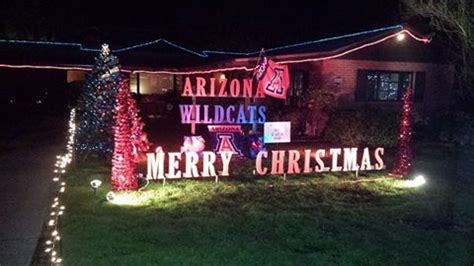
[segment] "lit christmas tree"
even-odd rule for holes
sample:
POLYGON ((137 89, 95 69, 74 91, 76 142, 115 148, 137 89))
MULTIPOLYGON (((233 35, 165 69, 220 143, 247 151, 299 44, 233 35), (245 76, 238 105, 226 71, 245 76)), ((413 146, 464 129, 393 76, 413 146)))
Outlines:
POLYGON ((149 148, 149 142, 146 134, 143 129, 145 125, 141 120, 135 99, 132 96, 128 89, 127 99, 128 103, 128 113, 131 125, 131 135, 130 135, 132 146, 132 154, 135 162, 139 162, 139 155, 145 153, 149 148))
POLYGON ((119 70, 119 61, 115 56, 111 55, 108 45, 104 44, 101 52, 99 56, 95 58, 95 64, 91 72, 88 76, 86 84, 79 98, 77 107, 78 129, 76 141, 76 151, 80 154, 86 155, 91 154, 106 156, 111 154, 113 150, 113 137, 114 111, 115 99, 118 91, 121 78, 119 70))
POLYGON ((412 137, 411 116, 411 112, 413 105, 413 91, 410 85, 406 90, 403 100, 400 129, 398 139, 398 150, 397 155, 394 166, 390 174, 391 176, 398 177, 402 177, 406 176, 412 164, 412 156, 411 143, 412 137))
POLYGON ((114 140, 115 142, 112 160, 112 175, 111 179, 112 183, 112 189, 116 191, 136 190, 138 186, 138 181, 135 175, 135 164, 133 152, 132 135, 132 118, 130 115, 129 107, 131 97, 127 82, 122 81, 116 100, 116 105, 114 133, 114 140))

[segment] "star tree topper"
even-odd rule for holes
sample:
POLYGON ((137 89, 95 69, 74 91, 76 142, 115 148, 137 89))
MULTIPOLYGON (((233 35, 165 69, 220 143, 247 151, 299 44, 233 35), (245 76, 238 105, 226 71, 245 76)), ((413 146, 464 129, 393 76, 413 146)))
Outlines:
POLYGON ((107 55, 111 52, 110 51, 109 45, 104 43, 102 46, 102 53, 106 55, 107 55))

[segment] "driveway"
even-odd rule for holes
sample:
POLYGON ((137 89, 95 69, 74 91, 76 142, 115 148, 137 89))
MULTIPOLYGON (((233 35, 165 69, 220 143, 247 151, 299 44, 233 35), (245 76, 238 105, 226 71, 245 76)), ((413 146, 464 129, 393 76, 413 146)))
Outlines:
POLYGON ((43 224, 48 215, 49 205, 51 201, 53 182, 51 181, 55 156, 60 153, 64 142, 63 131, 66 125, 62 118, 46 117, 35 115, 29 115, 16 119, 10 119, 7 129, 1 129, 0 142, 0 265, 30 265, 39 238, 41 234, 43 224))

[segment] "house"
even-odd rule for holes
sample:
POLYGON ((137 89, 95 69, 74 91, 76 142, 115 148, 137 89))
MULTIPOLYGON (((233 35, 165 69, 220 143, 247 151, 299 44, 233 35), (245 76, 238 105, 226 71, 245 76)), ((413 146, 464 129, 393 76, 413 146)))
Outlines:
MULTIPOLYGON (((376 106, 384 108, 399 108, 404 91, 410 85, 414 90, 415 107, 423 114, 429 114, 447 108, 452 101, 454 73, 436 39, 423 36, 406 26, 398 25, 377 29, 265 49, 265 55, 273 60, 289 67, 291 80, 287 101, 261 100, 271 104, 300 108, 303 104, 306 93, 313 90, 320 90, 333 94, 338 108, 357 108, 361 106, 376 106)), ((193 50, 163 39, 159 39, 146 43, 112 49, 112 52, 119 57, 123 72, 129 75, 131 90, 139 96, 143 111, 148 114, 160 115, 170 102, 170 95, 180 95, 185 77, 195 75, 212 76, 216 78, 252 77, 252 71, 259 58, 260 50, 244 52, 193 50)), ((87 72, 91 67, 92 59, 100 50, 87 48, 77 43, 60 43, 0 40, 0 68, 53 69, 66 71, 68 83, 73 87, 80 88, 87 72)), ((217 99, 208 99, 214 103, 217 99)))

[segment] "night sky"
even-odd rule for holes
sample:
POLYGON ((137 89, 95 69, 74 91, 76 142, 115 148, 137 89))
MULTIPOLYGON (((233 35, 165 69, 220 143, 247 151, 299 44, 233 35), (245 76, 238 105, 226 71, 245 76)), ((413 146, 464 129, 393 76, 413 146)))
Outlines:
MULTIPOLYGON (((97 1, 82 0, 74 1, 52 0, 46 1, 34 0, 1 1, 0 10, 0 38, 9 39, 80 42, 91 48, 99 48, 102 43, 107 42, 113 49, 145 42, 160 38, 164 38, 191 49, 196 50, 254 51, 265 48, 311 40, 392 25, 400 23, 399 4, 397 0, 335 1, 321 1, 309 4, 316 1, 189 1, 153 1, 154 4, 131 1, 123 4, 118 1, 97 1)), ((0 77, 5 80, 0 95, 0 103, 8 103, 13 99, 17 102, 35 102, 46 97, 44 93, 49 91, 51 98, 56 92, 63 94, 65 86, 65 74, 55 71, 46 71, 5 70, 0 72, 0 77)))
POLYGON ((123 5, 116 1, 63 1, 17 0, 2 4, 3 36, 22 38, 51 38, 62 41, 76 41, 94 43, 96 38, 109 42, 116 46, 128 45, 163 37, 192 48, 227 49, 251 49, 307 40, 347 33, 400 23, 398 1, 393 0, 339 1, 320 1, 310 4, 315 1, 243 1, 153 1, 154 5, 137 1, 130 1, 123 5), (37 34, 22 34, 25 28, 29 31, 37 34))

